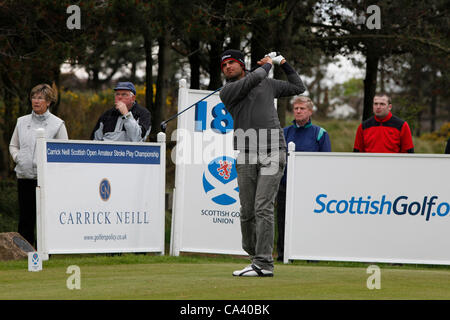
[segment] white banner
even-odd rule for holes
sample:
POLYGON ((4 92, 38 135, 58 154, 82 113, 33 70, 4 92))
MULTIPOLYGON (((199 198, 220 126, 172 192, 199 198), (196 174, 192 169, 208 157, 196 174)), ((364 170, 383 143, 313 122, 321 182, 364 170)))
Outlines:
POLYGON ((445 155, 405 154, 311 153, 290 151, 288 163, 285 247, 284 262, 295 259, 431 264, 450 264, 450 194, 449 190, 450 172, 450 157, 445 155))
POLYGON ((141 143, 47 140, 40 138, 38 144, 38 251, 45 254, 74 253, 135 252, 160 252, 164 255, 164 228, 165 214, 164 203, 165 181, 165 143, 141 143))
MULTIPOLYGON (((171 139, 178 142, 172 153, 172 159, 176 164, 175 188, 174 193, 174 206, 172 220, 171 254, 179 255, 180 251, 228 254, 247 254, 242 250, 241 239, 239 213, 240 208, 239 195, 235 165, 236 157, 233 148, 233 121, 219 97, 219 93, 215 93, 178 117, 177 129, 171 139)), ((180 112, 213 92, 209 91, 186 89, 186 80, 180 80, 178 108, 180 112)))

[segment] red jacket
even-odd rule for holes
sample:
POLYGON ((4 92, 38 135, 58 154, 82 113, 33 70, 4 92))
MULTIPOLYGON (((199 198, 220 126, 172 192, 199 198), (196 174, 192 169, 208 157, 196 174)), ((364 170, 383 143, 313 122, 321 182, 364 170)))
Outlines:
POLYGON ((414 153, 414 147, 412 139, 411 131, 407 122, 393 115, 391 112, 383 119, 379 119, 375 115, 360 124, 357 130, 354 147, 354 152, 383 153, 414 153))

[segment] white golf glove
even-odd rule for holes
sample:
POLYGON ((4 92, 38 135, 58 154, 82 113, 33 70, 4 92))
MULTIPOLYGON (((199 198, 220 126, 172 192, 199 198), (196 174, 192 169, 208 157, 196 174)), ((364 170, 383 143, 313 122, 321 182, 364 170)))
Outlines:
POLYGON ((273 63, 279 65, 280 65, 281 61, 284 59, 285 59, 282 55, 277 52, 271 52, 265 56, 269 56, 272 60, 273 63))

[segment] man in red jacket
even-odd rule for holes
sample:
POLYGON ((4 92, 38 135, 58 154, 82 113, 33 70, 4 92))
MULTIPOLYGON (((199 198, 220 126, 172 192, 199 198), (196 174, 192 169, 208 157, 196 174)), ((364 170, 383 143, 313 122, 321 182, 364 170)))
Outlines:
POLYGON ((360 124, 357 130, 354 146, 354 152, 385 153, 414 153, 414 148, 411 131, 407 122, 395 116, 391 112, 392 106, 390 97, 384 93, 380 93, 375 95, 373 102, 373 116, 360 124))

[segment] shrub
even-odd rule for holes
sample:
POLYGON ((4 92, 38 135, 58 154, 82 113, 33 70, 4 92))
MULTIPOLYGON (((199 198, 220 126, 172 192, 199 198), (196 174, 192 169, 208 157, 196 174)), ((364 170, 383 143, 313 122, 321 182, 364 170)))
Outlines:
POLYGON ((18 227, 19 211, 18 205, 17 186, 17 181, 14 179, 8 180, 0 180, 0 232, 8 232, 17 231, 18 227))

